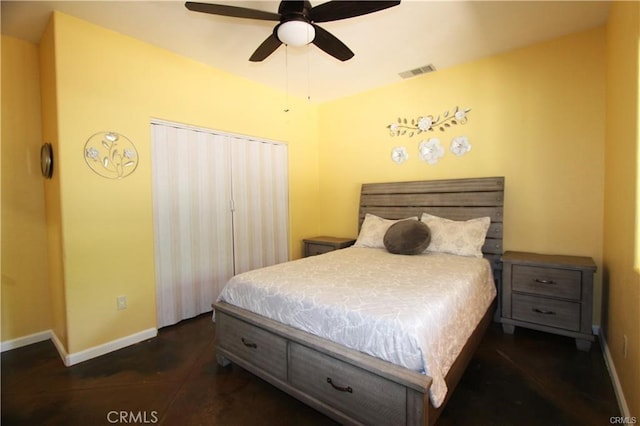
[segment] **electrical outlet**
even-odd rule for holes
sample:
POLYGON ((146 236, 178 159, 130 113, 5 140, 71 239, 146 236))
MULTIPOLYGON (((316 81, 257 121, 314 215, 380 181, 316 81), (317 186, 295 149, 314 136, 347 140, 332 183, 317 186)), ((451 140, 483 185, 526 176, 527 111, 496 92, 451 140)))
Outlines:
POLYGON ((623 355, 624 359, 626 359, 628 355, 628 339, 626 334, 624 335, 623 336, 623 355))
POLYGON ((126 296, 118 296, 117 299, 117 310, 123 310, 127 308, 127 300, 126 296))

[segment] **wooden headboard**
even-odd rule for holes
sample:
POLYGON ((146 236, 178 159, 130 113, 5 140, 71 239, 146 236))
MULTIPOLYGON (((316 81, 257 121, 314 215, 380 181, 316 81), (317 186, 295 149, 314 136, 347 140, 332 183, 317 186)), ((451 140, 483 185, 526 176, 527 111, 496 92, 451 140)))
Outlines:
POLYGON ((472 218, 488 216, 492 219, 483 248, 484 255, 491 262, 495 277, 499 279, 502 264, 500 260, 503 250, 503 215, 504 193, 504 177, 457 179, 384 183, 370 183, 362 185, 359 213, 359 230, 367 212, 388 219, 397 219, 413 216, 420 217, 423 212, 455 220, 467 220, 472 218))

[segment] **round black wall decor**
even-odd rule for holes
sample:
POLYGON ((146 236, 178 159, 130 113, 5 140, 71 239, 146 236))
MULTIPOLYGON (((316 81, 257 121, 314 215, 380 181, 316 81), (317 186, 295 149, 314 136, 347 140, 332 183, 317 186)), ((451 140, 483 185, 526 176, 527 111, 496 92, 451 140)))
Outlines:
POLYGON ((54 161, 52 145, 49 143, 45 143, 41 146, 40 155, 40 160, 41 172, 44 178, 50 179, 53 175, 54 161))

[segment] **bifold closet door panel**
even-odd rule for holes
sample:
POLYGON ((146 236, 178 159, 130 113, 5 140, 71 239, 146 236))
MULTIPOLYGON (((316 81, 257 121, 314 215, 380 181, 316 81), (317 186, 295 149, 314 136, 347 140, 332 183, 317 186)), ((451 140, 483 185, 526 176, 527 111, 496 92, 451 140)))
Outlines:
POLYGON ((216 300, 224 285, 233 274, 233 233, 230 206, 231 193, 229 140, 225 137, 191 129, 185 129, 153 123, 152 172, 153 189, 157 307, 158 327, 166 326, 211 310, 211 304, 216 300))
POLYGON ((232 179, 234 206, 234 240, 235 274, 262 267, 288 261, 288 162, 286 145, 238 138, 231 137, 232 179))

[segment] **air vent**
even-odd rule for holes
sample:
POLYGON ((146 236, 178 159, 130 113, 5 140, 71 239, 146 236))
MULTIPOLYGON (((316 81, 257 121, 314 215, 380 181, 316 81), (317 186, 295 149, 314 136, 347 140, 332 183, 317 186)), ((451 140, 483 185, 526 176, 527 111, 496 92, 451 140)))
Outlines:
POLYGON ((405 79, 417 76, 423 74, 431 72, 436 71, 436 68, 431 64, 399 73, 400 76, 405 79))

